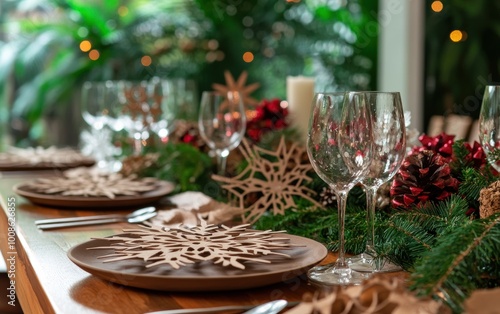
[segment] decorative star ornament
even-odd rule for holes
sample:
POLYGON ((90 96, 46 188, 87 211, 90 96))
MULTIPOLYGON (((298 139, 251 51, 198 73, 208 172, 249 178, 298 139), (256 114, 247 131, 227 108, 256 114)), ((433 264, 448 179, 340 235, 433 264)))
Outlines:
POLYGON ((226 85, 219 84, 215 83, 211 86, 215 89, 214 90, 226 96, 228 92, 235 91, 239 92, 243 100, 243 104, 246 106, 257 106, 259 102, 254 98, 250 97, 250 94, 260 87, 260 83, 253 83, 247 86, 245 86, 247 80, 248 74, 246 71, 243 71, 236 81, 230 72, 226 70, 224 74, 226 82, 226 85))

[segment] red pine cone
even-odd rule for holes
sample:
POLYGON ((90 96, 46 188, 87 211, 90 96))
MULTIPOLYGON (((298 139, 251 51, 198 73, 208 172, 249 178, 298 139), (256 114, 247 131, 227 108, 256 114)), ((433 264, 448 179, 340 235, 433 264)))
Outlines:
POLYGON ((413 206, 421 205, 428 201, 444 200, 458 191, 459 181, 450 175, 451 169, 445 158, 439 154, 432 151, 422 151, 417 154, 409 155, 404 161, 399 171, 396 175, 393 181, 390 193, 392 198, 392 206, 407 209, 413 206))

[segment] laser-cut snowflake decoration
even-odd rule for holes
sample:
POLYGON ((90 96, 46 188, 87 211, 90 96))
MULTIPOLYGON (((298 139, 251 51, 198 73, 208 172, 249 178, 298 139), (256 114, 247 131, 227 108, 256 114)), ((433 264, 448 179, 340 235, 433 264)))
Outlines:
POLYGON ((81 163, 82 164, 91 164, 95 161, 93 159, 80 153, 70 148, 59 148, 52 146, 47 148, 39 147, 20 148, 14 147, 8 147, 7 151, 0 154, 0 161, 4 166, 7 165, 15 166, 19 165, 54 166, 64 166, 81 163))
POLYGON ((304 183, 312 181, 307 173, 313 170, 309 161, 304 161, 302 157, 305 151, 302 147, 293 142, 288 148, 282 136, 276 151, 271 151, 255 146, 251 147, 247 141, 243 140, 239 148, 248 165, 241 173, 234 177, 229 178, 213 174, 212 179, 223 183, 221 187, 236 197, 240 208, 244 209, 241 220, 246 223, 255 223, 267 210, 271 210, 274 215, 284 215, 286 209, 296 208, 294 196, 306 199, 318 207, 323 207, 310 195, 315 195, 314 191, 306 187, 304 183), (245 208, 247 197, 261 192, 262 196, 249 207, 245 208), (272 158, 264 158, 265 154, 272 158))
POLYGON ((247 224, 231 227, 209 224, 201 218, 201 223, 193 228, 188 228, 181 226, 176 228, 156 227, 144 227, 140 229, 124 229, 125 234, 99 239, 114 242, 109 246, 94 247, 89 249, 111 249, 115 252, 100 257, 106 262, 113 262, 134 259, 142 259, 148 268, 165 264, 177 269, 188 264, 204 261, 210 261, 224 267, 230 266, 241 269, 245 269, 244 262, 271 263, 270 259, 265 259, 261 257, 271 255, 290 259, 289 255, 278 251, 289 249, 293 246, 289 238, 275 236, 280 231, 261 231, 249 229, 247 224))
POLYGON ((100 172, 99 169, 77 168, 76 169, 65 171, 61 177, 56 177, 38 178, 31 182, 26 182, 25 187, 37 192, 45 194, 69 196, 102 197, 107 197, 111 199, 122 195, 126 196, 137 195, 157 189, 159 181, 155 178, 139 178, 135 175, 125 176, 119 173, 100 172))

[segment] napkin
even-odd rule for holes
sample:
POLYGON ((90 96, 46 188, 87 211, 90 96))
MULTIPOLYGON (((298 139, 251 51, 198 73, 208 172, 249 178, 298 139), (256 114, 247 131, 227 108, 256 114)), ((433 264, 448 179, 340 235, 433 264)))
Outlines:
POLYGON ((149 221, 148 225, 153 226, 164 226, 169 227, 177 226, 181 224, 188 227, 193 227, 199 225, 201 218, 211 224, 219 224, 231 221, 237 216, 242 215, 242 209, 231 205, 219 202, 201 192, 188 191, 183 193, 178 194, 169 198, 170 203, 174 206, 170 209, 159 210, 158 215, 153 218, 149 221))

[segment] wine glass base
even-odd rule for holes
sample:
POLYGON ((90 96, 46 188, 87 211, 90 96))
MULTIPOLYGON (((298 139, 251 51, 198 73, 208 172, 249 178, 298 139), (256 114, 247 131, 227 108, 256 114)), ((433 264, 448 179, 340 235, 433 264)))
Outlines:
POLYGON ((336 263, 331 264, 316 266, 310 269, 307 274, 309 279, 314 283, 322 285, 360 285, 366 280, 371 277, 371 273, 362 273, 354 271, 349 268, 340 269, 336 269, 336 263))
POLYGON ((347 262, 350 268, 357 272, 368 273, 382 273, 402 271, 401 267, 391 262, 387 259, 383 258, 376 259, 372 256, 363 252, 362 254, 351 257, 346 259, 347 262))

